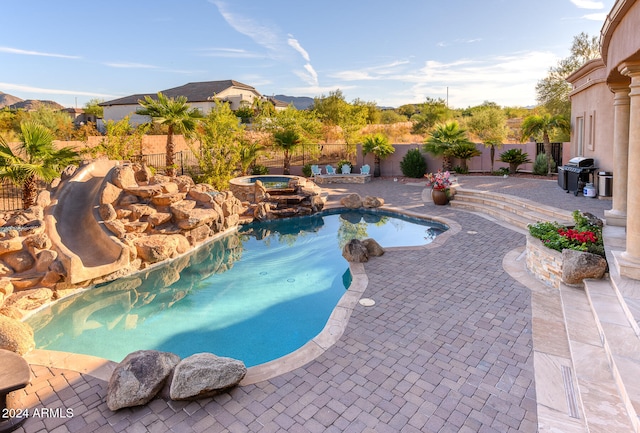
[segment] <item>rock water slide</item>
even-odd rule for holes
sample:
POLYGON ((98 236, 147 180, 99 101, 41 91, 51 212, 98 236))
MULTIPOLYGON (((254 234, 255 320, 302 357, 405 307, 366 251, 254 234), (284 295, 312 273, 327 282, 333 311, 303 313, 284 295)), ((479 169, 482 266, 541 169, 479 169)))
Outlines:
POLYGON ((46 209, 45 218, 48 236, 55 245, 62 263, 68 275, 67 281, 72 284, 96 279, 118 271, 129 264, 129 250, 123 243, 109 232, 100 221, 98 211, 100 191, 106 176, 119 162, 101 159, 82 166, 77 171, 74 176, 61 182, 52 197, 52 204, 46 209))

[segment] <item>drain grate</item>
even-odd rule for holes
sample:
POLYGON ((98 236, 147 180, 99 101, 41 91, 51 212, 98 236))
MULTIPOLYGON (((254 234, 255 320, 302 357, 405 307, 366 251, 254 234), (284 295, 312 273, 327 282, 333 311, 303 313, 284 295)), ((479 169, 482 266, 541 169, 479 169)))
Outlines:
POLYGON ((579 419, 580 418, 579 414, 577 398, 573 381, 573 376, 571 368, 565 365, 561 366, 561 370, 567 403, 569 411, 569 415, 573 418, 579 419))

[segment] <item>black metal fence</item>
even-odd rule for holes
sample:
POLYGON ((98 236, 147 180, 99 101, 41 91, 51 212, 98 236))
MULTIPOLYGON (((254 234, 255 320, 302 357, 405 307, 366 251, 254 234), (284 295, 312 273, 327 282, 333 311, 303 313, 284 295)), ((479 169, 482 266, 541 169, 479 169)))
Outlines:
MULTIPOLYGON (((551 143, 552 147, 551 152, 552 157, 556 164, 557 167, 563 165, 563 160, 562 156, 563 152, 563 143, 551 143)), ((544 143, 537 143, 537 150, 536 155, 544 153, 544 143)))
MULTIPOLYGON (((303 166, 307 164, 316 164, 320 165, 333 164, 348 158, 345 144, 314 144, 300 147, 293 152, 290 158, 291 166, 303 166)), ((8 211, 23 209, 22 188, 6 180, 0 183, 0 211, 8 211)), ((177 174, 199 174, 198 157, 190 150, 175 152, 175 162, 177 166, 177 174)), ((284 164, 284 156, 283 152, 270 147, 258 157, 256 163, 272 169, 282 168, 284 164)), ((141 162, 161 173, 166 172, 166 153, 144 155, 136 159, 136 162, 141 162)), ((47 187, 43 182, 38 188, 43 189, 47 187)))

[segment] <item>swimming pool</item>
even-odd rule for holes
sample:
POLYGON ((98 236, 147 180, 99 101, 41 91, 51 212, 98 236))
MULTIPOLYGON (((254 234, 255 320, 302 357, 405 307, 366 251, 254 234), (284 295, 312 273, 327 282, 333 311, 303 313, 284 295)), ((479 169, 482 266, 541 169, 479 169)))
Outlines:
POLYGON ((243 360, 247 366, 254 366, 283 356, 299 348, 318 334, 350 283, 348 264, 341 254, 341 247, 350 239, 372 237, 385 247, 394 246, 424 245, 448 228, 441 224, 379 211, 333 211, 306 217, 257 223, 248 225, 164 266, 99 286, 58 302, 38 312, 26 321, 34 328, 37 348, 87 354, 118 361, 134 350, 151 349, 173 352, 182 357, 201 352, 210 352, 243 360))

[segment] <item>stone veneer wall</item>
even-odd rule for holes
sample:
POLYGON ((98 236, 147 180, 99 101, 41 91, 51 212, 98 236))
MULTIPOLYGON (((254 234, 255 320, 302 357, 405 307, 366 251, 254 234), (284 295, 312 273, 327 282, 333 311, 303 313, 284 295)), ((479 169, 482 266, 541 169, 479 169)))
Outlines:
POLYGON ((538 239, 527 234, 526 245, 526 264, 527 268, 533 275, 544 283, 554 288, 559 288, 562 277, 562 253, 547 247, 538 239))
POLYGON ((355 174, 337 174, 333 175, 319 175, 314 178, 317 184, 330 184, 334 183, 355 184, 362 184, 367 183, 371 181, 371 175, 355 174))

